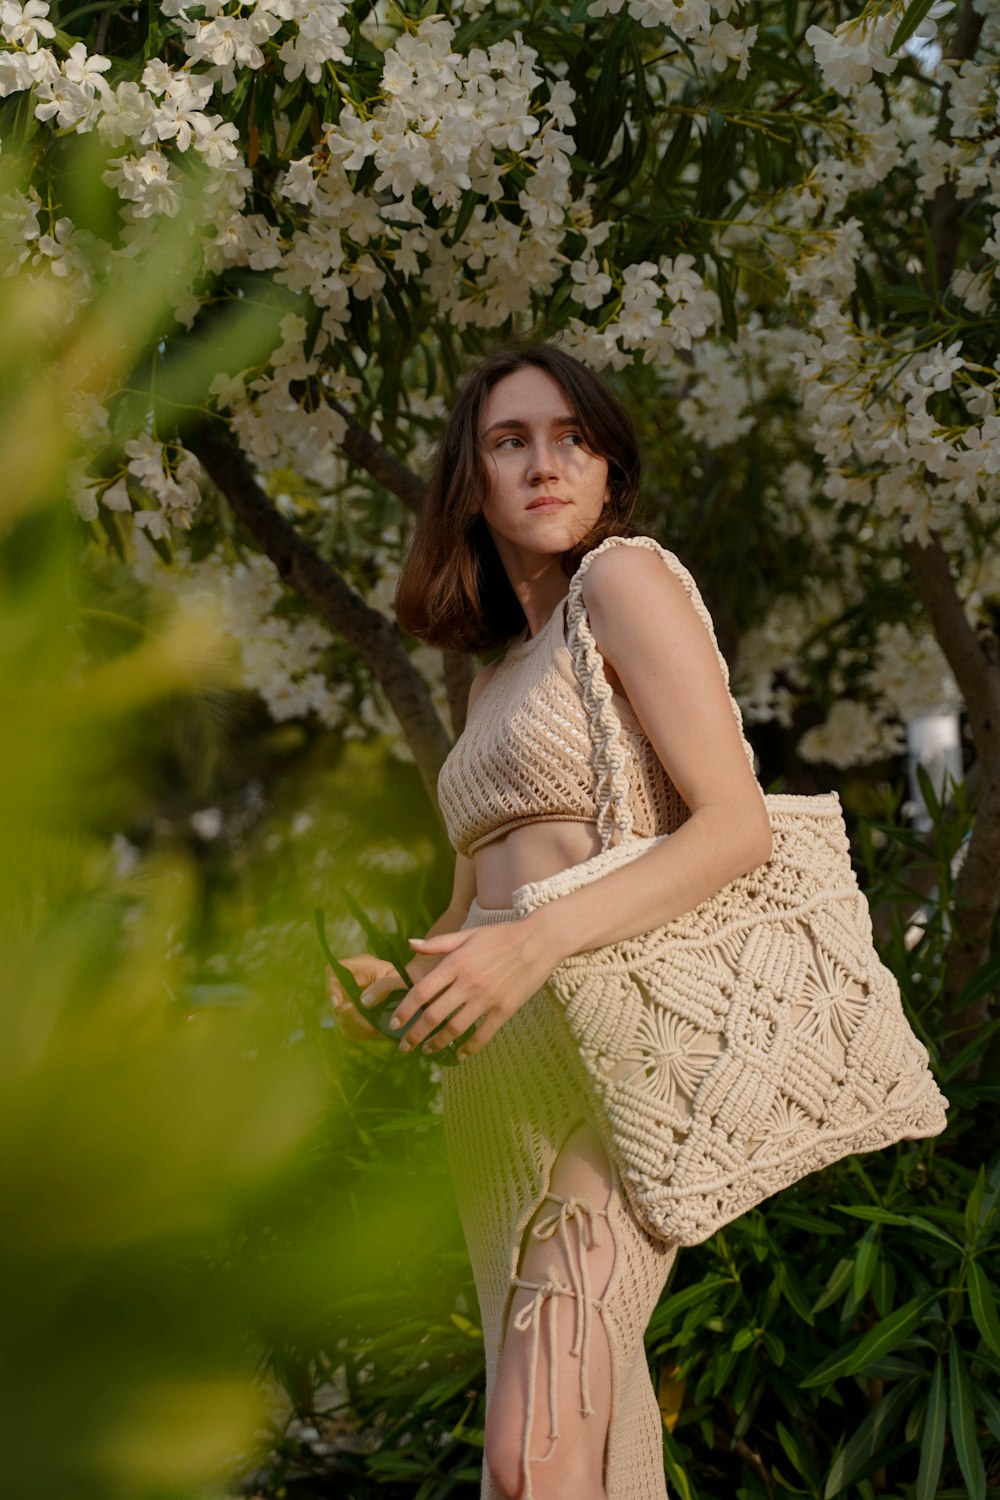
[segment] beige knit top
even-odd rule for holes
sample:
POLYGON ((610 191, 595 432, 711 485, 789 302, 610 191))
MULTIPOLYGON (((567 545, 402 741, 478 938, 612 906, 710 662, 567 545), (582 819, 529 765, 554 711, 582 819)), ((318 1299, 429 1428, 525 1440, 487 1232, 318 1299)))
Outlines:
MULTIPOLYGON (((512 828, 537 821, 572 820, 597 824, 598 816, 588 722, 565 634, 565 603, 563 599, 534 638, 525 633, 506 651, 473 705, 465 728, 441 767, 437 786, 439 803, 452 846, 466 857, 512 828)), ((614 693, 612 702, 620 718, 628 750, 629 805, 634 817, 633 834, 640 837, 672 832, 690 816, 625 695, 614 693)))

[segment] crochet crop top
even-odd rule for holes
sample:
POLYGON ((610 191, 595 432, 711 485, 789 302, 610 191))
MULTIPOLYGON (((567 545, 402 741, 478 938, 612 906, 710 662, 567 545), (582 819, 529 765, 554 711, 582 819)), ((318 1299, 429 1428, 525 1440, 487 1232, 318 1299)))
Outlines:
MULTIPOLYGON (((565 633, 565 598, 534 637, 525 634, 506 651, 472 706, 466 726, 442 764, 437 783, 438 800, 452 846, 466 856, 515 827, 538 821, 569 820, 598 824, 589 726, 565 633)), ((628 748, 629 804, 634 818, 633 835, 647 837, 675 831, 689 816, 689 810, 668 776, 627 698, 615 691, 612 697, 628 748)))

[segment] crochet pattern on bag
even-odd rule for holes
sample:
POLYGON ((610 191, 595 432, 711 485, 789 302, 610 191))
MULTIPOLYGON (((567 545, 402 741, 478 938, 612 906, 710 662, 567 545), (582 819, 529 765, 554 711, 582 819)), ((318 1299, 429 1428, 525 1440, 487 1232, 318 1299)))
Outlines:
MULTIPOLYGON (((606 1139, 637 1217, 653 1235, 691 1245, 792 1182, 845 1156, 943 1131, 947 1104, 930 1074, 928 1053, 906 1021, 897 983, 874 949, 870 912, 854 874, 838 795, 763 794, 773 833, 773 856, 683 916, 649 932, 566 959, 548 980, 548 994, 562 1008, 602 1108, 606 1139)), ((587 861, 515 891, 512 905, 520 916, 607 873, 671 836, 635 837, 623 730, 582 596, 582 578, 597 557, 613 547, 649 549, 676 575, 710 638, 748 765, 755 762, 709 612, 692 575, 675 555, 650 536, 611 537, 586 554, 569 584, 566 609, 567 640, 589 727, 601 851, 587 861)))
MULTIPOLYGON (((689 913, 655 931, 566 959, 546 983, 578 1041, 611 1129, 616 1158, 634 1211, 650 1231, 690 1245, 804 1175, 847 1155, 942 1131, 946 1104, 928 1069, 928 1054, 907 1023, 896 979, 874 953, 869 907, 854 876, 839 798, 833 793, 816 796, 768 795, 774 845, 765 880, 760 868, 732 882, 689 913)), ((513 904, 521 915, 600 876, 663 840, 655 838, 615 846, 549 879, 517 888, 513 904)))

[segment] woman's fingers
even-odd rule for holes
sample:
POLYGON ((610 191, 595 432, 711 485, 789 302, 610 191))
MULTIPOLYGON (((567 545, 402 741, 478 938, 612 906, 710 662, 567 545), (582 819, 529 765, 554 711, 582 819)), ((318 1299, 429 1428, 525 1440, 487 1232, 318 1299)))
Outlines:
POLYGON ((433 1056, 445 1049, 481 1021, 480 1013, 472 1006, 463 1006, 453 1013, 446 1025, 427 1040, 422 1047, 424 1054, 433 1056))
MULTIPOLYGON (((481 1013, 470 1000, 467 1004, 458 996, 447 991, 431 1004, 425 1006, 414 1021, 400 1045, 402 1051, 412 1050, 422 1045, 433 1032, 438 1032, 431 1046, 446 1045, 465 1029, 469 1021, 456 1029, 455 1017, 468 1012, 474 1017, 481 1013)), ((403 1008, 401 1004, 395 1013, 394 1020, 403 1008)), ((401 1024, 405 1025, 405 1017, 401 1024)))
POLYGON ((341 993, 333 999, 334 1016, 338 1032, 347 1040, 355 1040, 374 1041, 383 1039, 382 1033, 359 1013, 356 1007, 341 993))
POLYGON ((458 1056, 463 1060, 481 1051, 496 1033, 507 1018, 500 1014, 492 1013, 487 1015, 475 1032, 463 1046, 458 1056))
MULTIPOLYGON (((388 973, 395 975, 395 970, 391 963, 368 954, 360 954, 338 960, 342 965, 350 970, 358 984, 364 989, 388 973)), ((327 964, 326 969, 328 991, 332 998, 341 991, 341 987, 331 966, 327 964)))
POLYGON ((396 1029, 401 1029, 419 1013, 424 1012, 408 1036, 411 1045, 417 1045, 434 1026, 427 1027, 423 1024, 427 1014, 436 1004, 440 1007, 438 1021, 460 1002, 457 996, 450 1007, 440 1006, 455 976, 449 972, 444 961, 414 985, 396 1008, 390 1023, 396 1029), (420 1033, 417 1039, 418 1028, 420 1033))
POLYGON ((374 1007, 389 997, 393 992, 405 989, 405 982, 397 972, 393 969, 390 973, 370 983, 363 992, 361 998, 361 1003, 367 1007, 374 1007))

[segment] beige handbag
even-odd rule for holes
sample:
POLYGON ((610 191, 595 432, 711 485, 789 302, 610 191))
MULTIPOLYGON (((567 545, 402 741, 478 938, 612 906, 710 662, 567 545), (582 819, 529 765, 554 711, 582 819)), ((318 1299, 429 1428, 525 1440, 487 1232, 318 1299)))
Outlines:
MULTIPOLYGON (((690 1246, 799 1178, 850 1154, 942 1132, 947 1104, 928 1068, 928 1054, 906 1021, 896 980, 874 951, 869 908, 853 873, 839 797, 828 795, 766 795, 773 832, 773 857, 683 915, 650 932, 568 957, 545 985, 565 1014, 600 1102, 623 1185, 638 1220, 655 1236, 690 1246)), ((649 537, 609 538, 586 556, 571 582, 567 615, 574 665, 590 721, 603 851, 557 875, 517 888, 512 901, 521 916, 644 854, 670 835, 633 838, 627 798, 627 749, 582 599, 581 580, 592 559, 611 545, 640 545, 656 551, 682 582, 714 644, 728 688, 728 671, 698 587, 676 556, 649 537), (609 844, 616 826, 622 842, 609 844)), ((729 695, 750 764, 754 764, 737 703, 729 695)))

